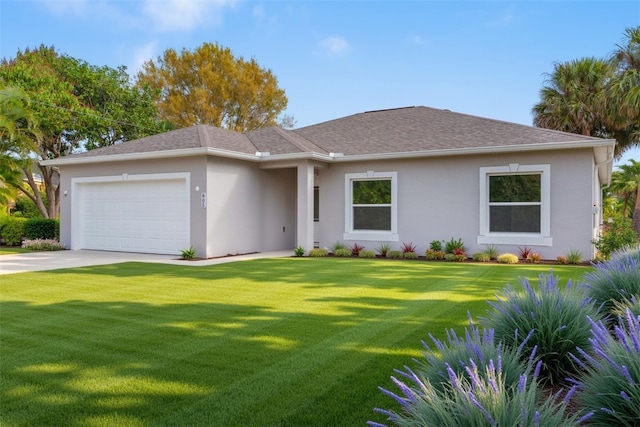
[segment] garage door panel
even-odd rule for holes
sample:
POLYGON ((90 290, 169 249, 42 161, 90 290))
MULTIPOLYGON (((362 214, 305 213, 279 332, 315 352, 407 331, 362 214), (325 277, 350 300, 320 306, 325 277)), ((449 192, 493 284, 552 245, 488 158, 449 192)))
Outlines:
POLYGON ((81 248, 86 249, 176 254, 189 245, 189 212, 187 200, 187 179, 170 179, 172 180, 134 181, 83 184, 80 192, 81 196, 79 215, 81 248))

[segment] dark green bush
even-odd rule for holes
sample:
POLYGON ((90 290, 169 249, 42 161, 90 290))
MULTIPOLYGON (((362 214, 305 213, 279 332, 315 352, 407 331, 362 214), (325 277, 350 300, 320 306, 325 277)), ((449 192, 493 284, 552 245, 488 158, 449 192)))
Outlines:
POLYGON ((4 225, 0 234, 6 245, 11 246, 20 246, 24 237, 24 230, 25 224, 27 220, 23 218, 8 217, 4 222, 4 225))
POLYGON ((457 249, 458 250, 464 252, 466 249, 464 245, 463 240, 460 238, 456 240, 452 237, 445 245, 445 253, 455 253, 457 249))
POLYGON ((31 240, 36 239, 57 239, 59 236, 59 221, 55 219, 39 218, 30 218, 25 222, 24 229, 24 237, 31 240))
POLYGON ((638 243, 638 238, 633 227, 632 219, 627 218, 616 218, 613 222, 603 225, 602 233, 597 240, 593 242, 600 255, 605 258, 609 258, 612 253, 627 246, 632 246, 638 243))
MULTIPOLYGON (((26 195, 22 195, 15 200, 15 205, 12 210, 12 214, 16 216, 27 218, 41 218, 42 214, 41 213, 33 201, 26 195)), ((47 198, 45 193, 41 191, 41 197, 46 207, 47 205, 47 198)))

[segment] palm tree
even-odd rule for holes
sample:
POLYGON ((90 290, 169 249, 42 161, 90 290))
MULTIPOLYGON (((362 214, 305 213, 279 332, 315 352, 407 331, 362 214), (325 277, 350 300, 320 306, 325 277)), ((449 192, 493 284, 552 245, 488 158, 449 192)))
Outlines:
POLYGON ((607 188, 611 193, 617 196, 622 203, 622 216, 627 217, 632 211, 633 222, 636 233, 640 236, 640 161, 631 159, 629 164, 624 164, 619 166, 619 170, 613 172, 610 186, 607 188))
POLYGON ((32 168, 33 162, 29 156, 37 147, 36 142, 39 138, 40 133, 34 125, 35 121, 30 111, 27 107, 27 100, 24 92, 17 88, 11 87, 0 88, 0 204, 5 204, 12 199, 14 189, 21 190, 30 197, 31 196, 22 183, 23 170, 32 168))
POLYGON ((541 127, 592 136, 602 136, 606 96, 605 91, 607 83, 613 74, 613 70, 608 62, 594 58, 583 58, 578 60, 555 64, 553 73, 547 75, 547 83, 540 92, 541 101, 533 107, 534 125, 541 127))
POLYGON ((612 66, 616 69, 614 77, 611 81, 608 89, 609 93, 607 109, 607 124, 611 131, 612 135, 617 141, 616 153, 618 157, 627 149, 633 146, 640 146, 640 26, 635 28, 627 28, 625 32, 626 44, 617 46, 610 59, 612 66))

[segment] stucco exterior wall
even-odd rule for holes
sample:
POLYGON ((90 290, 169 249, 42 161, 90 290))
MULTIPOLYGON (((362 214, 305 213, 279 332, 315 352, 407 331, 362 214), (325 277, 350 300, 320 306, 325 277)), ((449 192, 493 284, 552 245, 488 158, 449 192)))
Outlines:
POLYGON ((191 244, 196 248, 198 255, 203 254, 206 246, 205 235, 202 231, 205 227, 205 212, 200 206, 199 192, 194 191, 195 186, 202 186, 206 184, 206 161, 204 156, 196 157, 181 157, 169 159, 142 160, 119 162, 96 163, 72 165, 65 165, 60 167, 61 174, 60 233, 60 241, 67 247, 71 247, 71 233, 73 221, 72 212, 72 201, 75 196, 71 184, 73 178, 86 177, 105 177, 126 174, 130 175, 176 173, 189 173, 190 179, 190 214, 191 218, 190 237, 191 244), (66 190, 68 195, 63 195, 66 190))
POLYGON ((213 157, 209 157, 207 165, 208 172, 207 179, 208 204, 207 211, 207 256, 212 257, 269 250, 290 249, 294 248, 295 224, 295 169, 273 170, 261 170, 256 163, 213 157))
MULTIPOLYGON (((417 247, 419 255, 423 254, 432 240, 463 239, 469 254, 484 250, 487 246, 478 244, 480 203, 479 196, 479 169, 483 167, 504 166, 514 162, 523 165, 549 164, 551 181, 550 205, 551 209, 550 223, 552 246, 537 246, 527 245, 547 259, 566 254, 571 249, 579 249, 587 260, 593 256, 592 238, 594 219, 594 204, 593 149, 558 151, 496 155, 442 157, 438 158, 332 164, 330 168, 320 171, 320 221, 318 225, 319 246, 326 247, 339 240, 351 245, 356 241, 344 241, 345 223, 345 173, 383 172, 397 172, 398 194, 398 242, 391 243, 398 250, 402 242, 413 242, 417 247)), ((496 245, 500 252, 518 253, 518 248, 526 245, 496 245)), ((366 248, 375 249, 381 242, 371 241, 360 241, 366 248)))

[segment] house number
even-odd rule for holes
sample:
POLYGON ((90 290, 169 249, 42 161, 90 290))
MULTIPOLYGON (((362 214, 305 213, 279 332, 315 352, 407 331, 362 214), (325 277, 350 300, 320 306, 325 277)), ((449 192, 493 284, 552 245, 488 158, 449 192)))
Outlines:
POLYGON ((207 206, 207 197, 205 192, 201 193, 201 206, 202 208, 206 208, 207 206))

